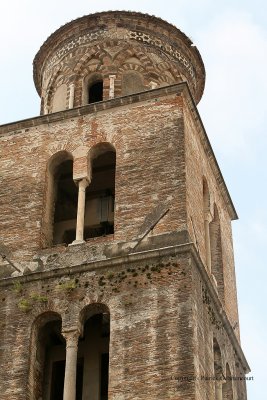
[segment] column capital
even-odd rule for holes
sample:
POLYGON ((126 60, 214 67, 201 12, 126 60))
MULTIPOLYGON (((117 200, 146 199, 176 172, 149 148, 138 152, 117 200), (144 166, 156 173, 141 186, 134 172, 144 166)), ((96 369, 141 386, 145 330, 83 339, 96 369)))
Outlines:
POLYGON ((88 187, 90 183, 90 179, 87 177, 83 177, 85 178, 74 179, 75 184, 77 185, 79 189, 83 190, 84 188, 84 190, 88 187))
POLYGON ((84 189, 86 189, 89 184, 89 182, 88 178, 83 178, 79 180, 78 181, 79 188, 84 189))
POLYGON ((80 330, 76 328, 75 329, 65 330, 62 331, 62 334, 63 336, 66 340, 66 347, 77 347, 79 338, 80 336, 80 330))

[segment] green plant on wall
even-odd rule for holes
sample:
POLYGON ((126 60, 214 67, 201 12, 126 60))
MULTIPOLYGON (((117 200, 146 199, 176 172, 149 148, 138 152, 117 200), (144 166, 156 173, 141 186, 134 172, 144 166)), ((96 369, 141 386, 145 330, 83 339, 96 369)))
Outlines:
POLYGON ((33 301, 44 303, 48 301, 48 298, 45 296, 40 295, 37 293, 32 293, 31 292, 30 297, 33 301))
POLYGON ((32 304, 31 303, 28 299, 25 298, 21 299, 18 303, 18 307, 21 311, 25 312, 29 312, 32 308, 32 304))
POLYGON ((20 281, 14 281, 13 284, 13 291, 16 293, 21 293, 23 288, 23 287, 20 281))
POLYGON ((60 282, 56 287, 58 289, 64 291, 69 292, 73 290, 77 287, 77 284, 73 278, 72 280, 68 280, 64 282, 60 282))

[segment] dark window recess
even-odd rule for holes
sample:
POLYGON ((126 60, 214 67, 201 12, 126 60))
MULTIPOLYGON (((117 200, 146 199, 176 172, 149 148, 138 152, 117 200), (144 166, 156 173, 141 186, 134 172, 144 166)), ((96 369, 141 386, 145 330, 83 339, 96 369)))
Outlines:
POLYGON ((73 242, 75 240, 76 236, 76 229, 72 229, 70 230, 66 230, 63 235, 63 243, 69 244, 73 242))
POLYGON ((67 160, 60 165, 56 174, 57 188, 57 194, 56 198, 55 209, 54 222, 56 223, 72 219, 76 219, 77 211, 77 206, 78 190, 73 180, 73 160, 67 160))
POLYGON ((110 194, 108 193, 111 191, 107 190, 106 193, 106 195, 101 197, 99 200, 99 215, 100 223, 102 223, 104 224, 108 222, 109 213, 114 211, 114 197, 110 194))
POLYGON ((109 315, 105 314, 105 316, 103 313, 102 318, 101 337, 104 338, 108 338, 109 341, 110 335, 110 322, 109 315))
POLYGON ((82 400, 83 379, 84 362, 84 358, 78 358, 77 363, 77 368, 76 387, 76 400, 82 400))
POLYGON ((73 160, 67 160, 59 165, 55 174, 55 188, 56 196, 54 217, 53 238, 53 244, 59 244, 63 243, 70 244, 75 239, 77 210, 78 190, 77 186, 73 180, 73 160), (66 224, 68 229, 66 229, 66 224))
POLYGON ((101 223, 102 226, 94 228, 87 227, 84 231, 84 237, 87 239, 112 234, 114 233, 114 225, 107 222, 105 223, 101 223))
POLYGON ((61 360, 63 361, 59 361, 53 362, 52 369, 51 390, 50 400, 56 400, 63 399, 64 380, 65 370, 65 360, 61 360))
POLYGON ((103 353, 105 354, 101 354, 101 380, 100 384, 101 392, 101 400, 108 400, 108 383, 109 363, 109 353, 103 353))
MULTIPOLYGON (((84 334, 83 338, 79 338, 79 354, 87 349, 86 353, 84 356, 84 389, 83 398, 90 400, 94 398, 93 391, 94 393, 96 386, 99 391, 97 398, 99 400, 108 400, 109 350, 110 324, 110 316, 108 312, 98 314, 94 314, 85 321, 83 330, 84 334), (90 379, 87 374, 92 374, 90 379)), ((76 396, 76 400, 80 400, 80 398, 76 396)), ((77 374, 77 381, 78 379, 78 373, 77 374)), ((90 308, 88 314, 90 313, 90 308)))
POLYGON ((114 232, 114 212, 115 190, 115 179, 116 159, 116 155, 114 151, 109 150, 94 159, 92 165, 92 180, 86 192, 86 210, 88 210, 85 220, 85 226, 84 235, 85 239, 113 234, 114 232))
POLYGON ((99 82, 94 83, 89 87, 88 94, 89 103, 93 103, 98 102, 103 100, 103 81, 97 81, 99 82))

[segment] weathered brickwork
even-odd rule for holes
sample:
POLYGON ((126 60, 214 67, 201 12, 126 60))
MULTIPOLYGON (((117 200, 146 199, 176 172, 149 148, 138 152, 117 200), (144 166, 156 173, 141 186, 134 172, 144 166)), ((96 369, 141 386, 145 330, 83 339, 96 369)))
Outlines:
MULTIPOLYGON (((246 400, 246 386, 243 380, 230 381, 229 377, 244 377, 249 368, 240 346, 231 225, 236 213, 199 116, 193 99, 200 100, 204 85, 204 68, 199 54, 184 34, 160 19, 136 13, 110 12, 81 18, 62 27, 45 42, 35 59, 35 82, 42 99, 42 116, 0 126, 0 255, 0 335, 0 380, 1 400, 53 400, 61 398, 75 400, 77 364, 77 399, 82 399, 79 387, 83 376, 83 394, 90 388, 100 400, 99 386, 104 400, 181 400, 246 400), (105 188, 109 202, 113 194, 111 186, 103 186, 95 177, 106 182, 115 161, 115 198, 113 229, 87 237, 81 216, 86 215, 86 198, 105 188), (69 212, 77 211, 76 239, 54 242, 56 224, 62 224, 62 208, 58 213, 58 199, 66 198, 69 212), (89 105, 84 90, 90 83, 90 73, 101 74, 103 97, 89 105), (109 353, 108 375, 85 347, 91 337, 98 338, 92 345, 109 353), (101 384, 92 384, 86 372, 87 365, 101 384), (96 337, 98 323, 94 316, 102 318, 102 336, 96 337), (56 361, 64 361, 65 381, 58 365, 56 361), (108 154, 106 164, 98 162, 103 154, 108 154), (105 373, 108 380, 108 396, 103 383, 105 373), (56 394, 56 386, 62 388, 62 394, 56 394), (57 386, 53 382, 55 372, 58 380, 57 386), (124 76, 132 70, 136 75, 124 76), (53 113, 58 106, 62 111, 53 113)), ((97 229, 110 228, 108 220, 97 229)))
MULTIPOLYGON (((220 181, 217 177, 218 171, 214 172, 214 162, 211 163, 202 144, 204 139, 205 134, 201 125, 197 125, 193 122, 193 118, 187 107, 185 107, 185 114, 186 166, 187 183, 186 186, 187 194, 188 228, 191 236, 195 241, 201 257, 203 261, 206 260, 204 235, 203 192, 203 177, 207 180, 210 195, 211 211, 214 217, 214 205, 216 205, 219 211, 219 216, 221 232, 222 261, 224 280, 224 304, 233 326, 238 320, 237 304, 232 240, 231 227, 231 219, 236 218, 235 210, 227 198, 225 202, 225 193, 220 190, 220 181)), ((235 331, 239 332, 238 326, 235 331)))
POLYGON ((1 168, 4 173, 3 177, 1 198, 3 205, 8 204, 1 215, 3 226, 1 233, 7 245, 21 257, 25 254, 25 258, 30 254, 30 250, 35 251, 40 248, 40 243, 45 246, 45 241, 42 236, 42 211, 49 202, 45 193, 48 162, 53 155, 64 150, 72 154, 81 146, 86 147, 88 153, 93 146, 100 142, 109 142, 116 148, 116 214, 114 239, 119 241, 132 239, 137 236, 138 231, 145 217, 160 203, 172 204, 170 211, 155 229, 155 234, 165 231, 185 230, 186 219, 184 206, 185 204, 184 153, 181 103, 181 99, 172 96, 152 103, 128 106, 127 109, 119 107, 107 112, 95 113, 69 120, 27 129, 16 134, 18 146, 1 136, 5 145, 1 147, 1 168), (10 156, 16 160, 16 167, 10 169, 10 156), (157 191, 152 190, 157 181, 157 191), (28 210, 26 214, 20 211, 28 210), (163 125, 167 128, 162 131, 163 125))
MULTIPOLYGON (((242 370, 240 358, 240 354, 233 345, 233 341, 237 340, 230 324, 226 327, 225 323, 222 320, 222 315, 225 311, 221 304, 213 301, 212 296, 213 291, 209 291, 201 276, 201 269, 194 268, 192 277, 193 283, 193 304, 192 308, 193 312, 193 319, 195 320, 194 329, 194 347, 197 360, 196 367, 197 369, 196 376, 214 376, 213 364, 214 356, 212 349, 212 343, 214 337, 218 342, 221 350, 223 374, 226 377, 226 365, 230 365, 231 376, 240 377, 244 377, 242 370)), ((216 400, 214 382, 209 382, 205 380, 198 380, 196 390, 198 394, 196 398, 203 399, 210 398, 216 400)), ((241 399, 246 399, 245 383, 241 381, 241 388, 239 387, 240 381, 233 385, 234 398, 241 399)))

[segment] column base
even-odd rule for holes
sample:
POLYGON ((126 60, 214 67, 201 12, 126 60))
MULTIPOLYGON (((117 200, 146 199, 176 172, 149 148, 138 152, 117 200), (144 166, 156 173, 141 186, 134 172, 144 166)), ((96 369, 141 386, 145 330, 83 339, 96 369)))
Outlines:
POLYGON ((74 240, 73 242, 69 244, 69 246, 82 244, 86 242, 83 240, 74 240))

